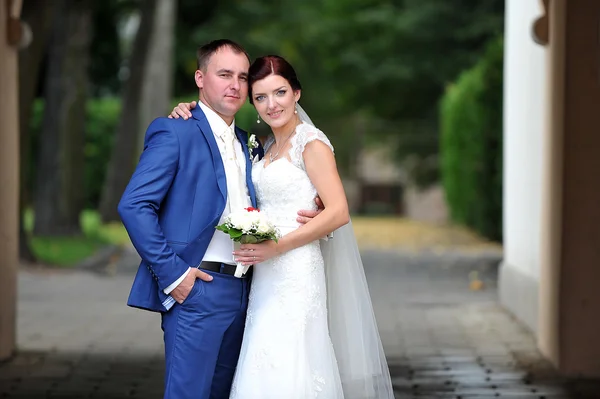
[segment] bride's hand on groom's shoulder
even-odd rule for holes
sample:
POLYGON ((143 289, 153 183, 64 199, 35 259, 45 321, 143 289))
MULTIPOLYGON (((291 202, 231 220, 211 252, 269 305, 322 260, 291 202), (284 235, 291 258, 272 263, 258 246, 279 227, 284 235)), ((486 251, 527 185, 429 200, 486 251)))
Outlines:
POLYGON ((192 109, 194 109, 197 105, 197 101, 193 101, 189 103, 179 103, 173 110, 168 117, 168 118, 175 119, 182 118, 186 120, 191 117, 192 117, 191 110, 192 109))

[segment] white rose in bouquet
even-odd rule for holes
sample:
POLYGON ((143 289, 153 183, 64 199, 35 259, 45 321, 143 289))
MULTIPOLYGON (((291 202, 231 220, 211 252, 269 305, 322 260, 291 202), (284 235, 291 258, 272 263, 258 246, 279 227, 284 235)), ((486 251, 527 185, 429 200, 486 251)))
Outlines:
POLYGON ((240 219, 238 223, 239 228, 243 231, 244 234, 251 234, 252 232, 253 227, 255 223, 255 220, 249 212, 242 217, 238 219, 240 219))
POLYGON ((269 221, 265 219, 260 219, 257 226, 257 231, 262 234, 268 234, 272 229, 273 231, 274 227, 269 221))
POLYGON ((225 219, 225 223, 231 225, 232 227, 235 226, 241 226, 243 223, 243 219, 245 215, 241 213, 230 213, 225 219))

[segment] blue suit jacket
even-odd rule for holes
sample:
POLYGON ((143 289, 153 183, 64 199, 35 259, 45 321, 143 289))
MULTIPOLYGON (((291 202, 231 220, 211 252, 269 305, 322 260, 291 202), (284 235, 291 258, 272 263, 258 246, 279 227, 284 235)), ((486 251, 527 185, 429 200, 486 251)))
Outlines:
MULTIPOLYGON (((225 171, 217 143, 207 120, 199 106, 192 110, 193 117, 187 120, 162 118, 155 119, 146 130, 144 149, 136 169, 120 201, 118 208, 119 214, 132 242, 142 259, 129 296, 128 305, 154 311, 163 312, 169 309, 174 301, 162 291, 177 280, 190 266, 195 267, 201 262, 226 204, 227 192, 225 171)), ((251 177, 252 162, 249 155, 246 160, 246 173, 248 189, 253 206, 257 205, 251 177)), ((248 154, 247 133, 236 127, 236 134, 246 155, 248 154)), ((263 151, 260 146, 251 154, 262 157, 263 151)))

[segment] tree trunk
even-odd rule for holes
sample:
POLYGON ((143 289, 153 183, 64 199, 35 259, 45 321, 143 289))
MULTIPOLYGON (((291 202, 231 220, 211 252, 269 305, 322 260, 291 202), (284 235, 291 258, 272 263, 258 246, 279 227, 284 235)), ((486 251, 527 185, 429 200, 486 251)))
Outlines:
MULTIPOLYGON (((149 50, 157 5, 157 0, 147 0, 141 3, 141 15, 140 24, 135 38, 131 55, 129 59, 129 77, 126 84, 122 102, 122 110, 116 134, 100 204, 100 215, 104 222, 116 221, 120 220, 117 210, 118 203, 122 194, 125 189, 133 171, 135 161, 138 132, 140 128, 140 113, 139 104, 142 97, 143 82, 147 66, 147 55, 149 50)), ((164 75, 161 79, 167 79, 164 75)))
POLYGON ((46 81, 44 117, 41 132, 35 203, 35 216, 34 235, 69 235, 80 234, 79 217, 84 205, 83 180, 85 109, 88 81, 89 47, 91 39, 91 13, 90 0, 70 0, 65 8, 66 3, 61 2, 62 7, 56 7, 56 13, 49 52, 49 62, 46 81))
POLYGON ((31 204, 31 145, 30 131, 29 126, 40 73, 40 67, 47 45, 47 38, 50 32, 54 15, 52 3, 45 0, 29 0, 24 2, 22 14, 22 19, 28 23, 32 30, 33 40, 30 45, 19 53, 19 115, 20 137, 20 168, 19 239, 19 255, 21 259, 32 262, 36 260, 29 244, 29 240, 24 227, 24 220, 23 215, 25 211, 31 204))
POLYGON ((150 46, 146 59, 147 69, 144 76, 141 100, 139 104, 140 118, 137 153, 142 151, 146 127, 157 117, 166 115, 170 110, 170 104, 172 95, 174 55, 175 18, 176 14, 176 0, 158 0, 155 20, 152 32, 150 46))

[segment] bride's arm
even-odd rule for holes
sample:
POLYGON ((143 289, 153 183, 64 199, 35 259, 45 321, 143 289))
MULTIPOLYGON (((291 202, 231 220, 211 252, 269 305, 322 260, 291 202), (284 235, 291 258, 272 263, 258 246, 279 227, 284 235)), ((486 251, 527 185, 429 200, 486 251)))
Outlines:
POLYGON ((248 244, 242 245, 239 251, 233 252, 238 261, 248 264, 258 263, 311 242, 317 240, 349 222, 349 215, 348 206, 343 186, 337 169, 334 155, 330 148, 322 141, 314 140, 307 144, 303 153, 306 170, 308 175, 324 205, 324 210, 303 226, 281 238, 278 243, 269 240, 259 244, 248 244))
POLYGON ((286 245, 289 239, 291 246, 283 250, 288 251, 328 235, 331 232, 348 223, 350 219, 346 195, 338 172, 334 155, 329 146, 320 140, 314 140, 306 145, 303 154, 305 168, 312 183, 317 190, 318 195, 325 208, 308 223, 286 236, 280 241, 286 245))

